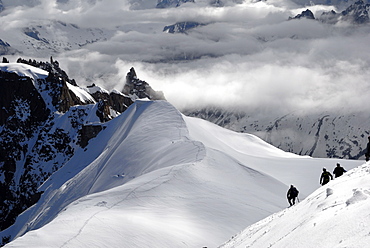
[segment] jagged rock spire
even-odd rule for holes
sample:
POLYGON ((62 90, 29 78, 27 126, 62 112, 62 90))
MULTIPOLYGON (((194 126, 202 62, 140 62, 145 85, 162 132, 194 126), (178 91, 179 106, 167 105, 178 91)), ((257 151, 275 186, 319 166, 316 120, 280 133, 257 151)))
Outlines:
POLYGON ((307 9, 307 10, 301 12, 301 14, 299 14, 294 17, 293 18, 289 17, 289 20, 294 19, 300 19, 304 18, 309 19, 315 19, 314 15, 311 10, 307 9))
POLYGON ((131 96, 135 99, 139 98, 140 99, 147 98, 151 100, 165 100, 165 98, 163 94, 163 92, 153 90, 150 85, 146 82, 137 78, 137 75, 133 66, 127 74, 126 78, 126 82, 122 91, 122 93, 131 96))

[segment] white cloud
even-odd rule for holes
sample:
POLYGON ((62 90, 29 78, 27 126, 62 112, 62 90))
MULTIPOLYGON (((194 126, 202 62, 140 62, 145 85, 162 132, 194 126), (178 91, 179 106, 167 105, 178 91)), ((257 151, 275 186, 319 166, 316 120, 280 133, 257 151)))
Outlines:
MULTIPOLYGON (((328 25, 314 20, 295 20, 287 21, 288 17, 293 16, 305 9, 289 1, 274 1, 253 3, 248 1, 238 4, 228 0, 225 8, 208 7, 203 0, 196 4, 185 4, 178 8, 166 9, 154 9, 155 1, 138 1, 99 0, 91 1, 69 0, 66 4, 43 0, 38 7, 20 6, 4 12, 0 19, 3 29, 21 27, 37 20, 50 19, 73 23, 86 28, 96 27, 113 31, 114 35, 102 41, 57 56, 62 65, 79 84, 85 85, 93 83, 101 84, 108 89, 122 89, 126 74, 132 66, 136 69, 139 78, 148 82, 154 89, 163 91, 167 99, 180 109, 193 106, 202 106, 207 104, 230 105, 242 109, 257 108, 278 113, 282 113, 299 109, 338 109, 344 105, 353 109, 361 108, 369 97, 368 68, 370 63, 369 52, 369 26, 353 26, 328 25), (208 24, 190 31, 188 35, 162 33, 164 26, 173 24, 179 21, 196 21, 208 24), (183 61, 184 58, 195 58, 191 61, 183 61)), ((311 9, 317 15, 332 8, 327 6, 316 6, 311 9)))

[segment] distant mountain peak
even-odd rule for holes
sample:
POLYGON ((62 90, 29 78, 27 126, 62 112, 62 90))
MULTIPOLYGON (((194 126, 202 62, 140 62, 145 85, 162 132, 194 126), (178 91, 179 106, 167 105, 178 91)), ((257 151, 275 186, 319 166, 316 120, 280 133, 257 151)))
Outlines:
POLYGON ((196 1, 192 0, 158 0, 158 2, 156 6, 156 8, 164 8, 179 7, 181 4, 189 2, 193 3, 196 1))
POLYGON ((184 22, 179 22, 172 25, 165 26, 163 30, 163 32, 174 33, 182 33, 187 34, 187 31, 197 27, 199 26, 203 26, 206 25, 198 22, 186 21, 184 22))
POLYGON ((307 10, 301 12, 301 14, 299 14, 292 18, 293 17, 289 17, 289 19, 300 19, 304 18, 309 19, 315 19, 314 15, 311 10, 307 9, 307 10))
POLYGON ((343 19, 347 19, 355 23, 359 24, 368 23, 369 21, 369 12, 370 4, 366 4, 364 1, 360 0, 351 5, 345 10, 341 12, 342 18, 343 19))
MULTIPOLYGON (((349 6, 344 10, 342 12, 338 13, 333 10, 326 12, 322 13, 318 20, 322 22, 331 24, 335 24, 339 22, 345 22, 353 24, 364 24, 369 23, 370 19, 369 14, 370 4, 366 3, 362 0, 358 0, 349 6)), ((308 9, 293 17, 289 17, 289 20, 306 18, 304 19, 310 19, 314 20, 315 18, 313 12, 308 9)))
POLYGON ((323 12, 319 19, 324 22, 334 24, 343 21, 354 24, 364 24, 369 23, 370 20, 369 15, 370 4, 364 2, 364 1, 360 0, 355 2, 348 7, 346 9, 339 13, 335 12, 336 11, 323 12))

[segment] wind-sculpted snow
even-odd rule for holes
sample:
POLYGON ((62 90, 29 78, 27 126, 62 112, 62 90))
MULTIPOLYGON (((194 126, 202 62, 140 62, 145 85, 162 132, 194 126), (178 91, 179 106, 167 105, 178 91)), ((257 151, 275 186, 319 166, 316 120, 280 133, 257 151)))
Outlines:
POLYGON ((46 182, 39 190, 46 191, 37 205, 30 210, 30 217, 27 229, 38 228, 53 219, 55 215, 71 202, 85 195, 106 190, 123 184, 135 178, 160 168, 185 163, 194 163, 202 159, 205 153, 204 148, 201 143, 189 140, 187 136, 187 131, 181 115, 174 107, 168 107, 169 103, 138 102, 123 114, 110 122, 105 128, 97 139, 89 145, 88 150, 77 150, 75 156, 46 182))
POLYGON ((297 205, 272 215, 261 221, 247 228, 225 244, 221 246, 222 248, 233 247, 284 247, 288 248, 305 247, 368 247, 370 242, 369 229, 369 224, 370 218, 368 210, 370 206, 370 164, 365 164, 347 173, 338 179, 318 189, 304 200, 297 205))
POLYGON ((44 79, 48 76, 48 72, 44 70, 25 64, 21 63, 0 63, 0 69, 1 71, 12 72, 17 74, 20 76, 28 77, 34 80, 32 81, 35 82, 39 79, 44 79))
MULTIPOLYGON (((99 132, 106 128, 103 124, 124 112, 133 102, 130 97, 117 91, 109 93, 108 91, 93 86, 86 90, 78 86, 75 80, 68 77, 67 73, 59 67, 59 62, 51 57, 49 62, 41 62, 19 58, 16 63, 9 63, 5 57, 0 65, 0 169, 0 196, 0 231, 12 226, 20 214, 39 200, 45 189, 39 187, 54 173, 64 166, 75 154, 81 147, 85 152, 90 140, 98 136, 99 132)), ((1 244, 8 242, 10 237, 14 237, 14 234, 2 236, 1 244)), ((25 229, 30 229, 35 224, 39 223, 36 219, 25 229)))
MULTIPOLYGON (((38 203, 18 217, 16 224, 1 233, 5 237, 10 236, 14 240, 5 247, 215 247, 247 226, 258 221, 284 208, 287 204, 285 197, 288 185, 293 183, 300 189, 302 199, 317 188, 321 167, 334 165, 334 161, 326 159, 316 159, 289 154, 267 144, 253 135, 239 134, 199 119, 184 116, 166 101, 137 101, 122 114, 104 125, 103 130, 83 149, 79 149, 67 164, 55 173, 39 188, 44 192, 38 203)), ((342 161, 347 170, 359 165, 359 161, 342 161)))

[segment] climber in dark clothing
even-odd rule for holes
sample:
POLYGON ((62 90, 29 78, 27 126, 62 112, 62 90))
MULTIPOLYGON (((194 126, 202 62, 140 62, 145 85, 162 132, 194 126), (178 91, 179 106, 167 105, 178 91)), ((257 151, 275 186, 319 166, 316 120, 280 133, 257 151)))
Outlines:
POLYGON ((365 155, 366 159, 366 162, 369 161, 370 157, 370 135, 368 138, 369 142, 368 142, 365 155))
POLYGON ((333 177, 331 173, 326 170, 326 168, 323 168, 323 171, 320 178, 320 184, 323 185, 327 184, 330 180, 333 180, 333 177))
POLYGON ((335 176, 335 178, 340 177, 344 173, 347 171, 342 167, 341 167, 339 163, 337 163, 337 167, 334 169, 333 173, 335 176))
POLYGON ((287 193, 287 198, 290 205, 291 206, 295 204, 295 200, 298 195, 299 192, 292 184, 287 193))

